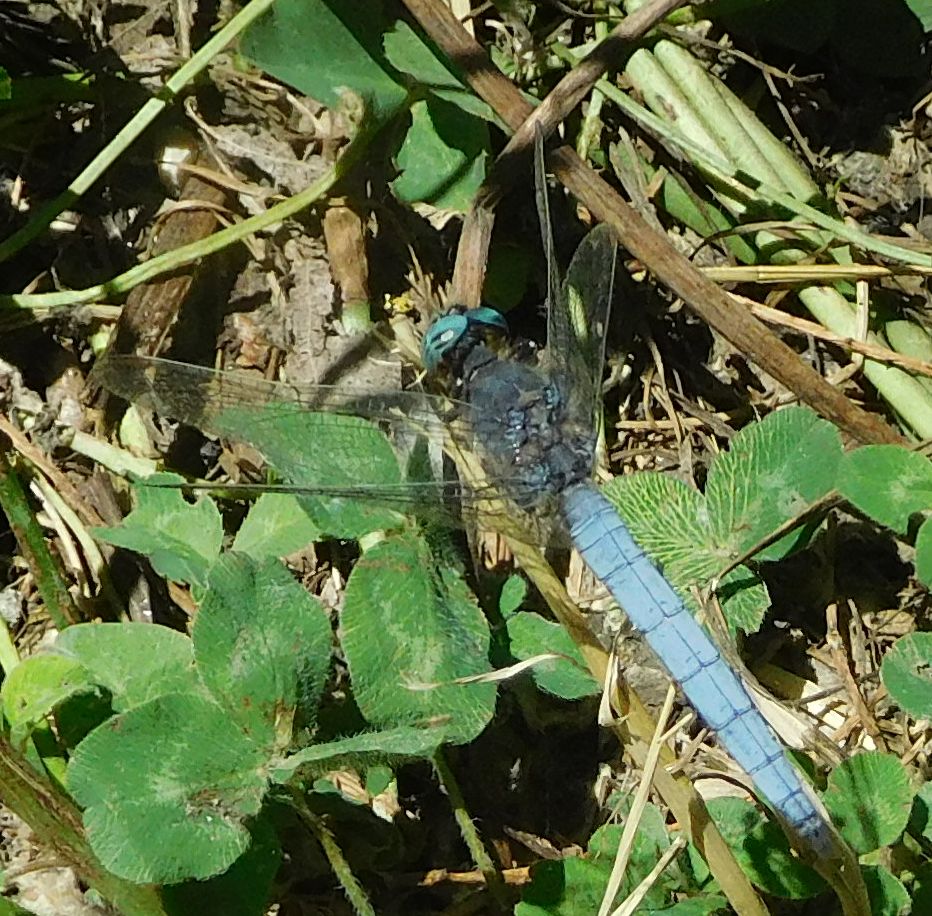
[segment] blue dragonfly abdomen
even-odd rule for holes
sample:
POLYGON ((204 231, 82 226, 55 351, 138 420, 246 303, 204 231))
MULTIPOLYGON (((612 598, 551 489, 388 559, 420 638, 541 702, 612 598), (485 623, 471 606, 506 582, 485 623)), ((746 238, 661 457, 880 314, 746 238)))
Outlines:
POLYGON ((574 546, 625 611, 633 626, 640 632, 706 724, 716 733, 721 743, 754 782, 759 792, 818 856, 829 856, 835 846, 826 819, 745 685, 660 571, 655 567, 619 517, 611 503, 589 483, 583 481, 562 493, 561 504, 574 546))

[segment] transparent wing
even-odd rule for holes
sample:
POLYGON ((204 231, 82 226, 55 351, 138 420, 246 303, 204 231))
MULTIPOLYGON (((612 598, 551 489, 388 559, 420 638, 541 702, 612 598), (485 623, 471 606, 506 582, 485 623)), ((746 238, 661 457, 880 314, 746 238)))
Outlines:
POLYGON ((547 272, 547 297, 546 302, 548 321, 548 347, 555 340, 554 313, 560 310, 558 300, 561 294, 558 269, 556 261, 548 194, 544 156, 544 139, 542 131, 538 125, 535 134, 534 155, 535 197, 541 233, 542 246, 545 256, 547 272))
POLYGON ((570 415, 582 428, 594 428, 603 372, 605 339, 612 296, 616 255, 616 245, 611 229, 605 225, 598 226, 586 235, 575 252, 562 285, 556 265, 547 191, 542 134, 538 131, 535 140, 535 191, 543 246, 547 262, 548 287, 547 306, 548 320, 547 367, 568 398, 570 415))
POLYGON ((474 485, 444 479, 440 461, 430 465, 424 440, 468 450, 473 437, 457 401, 419 391, 356 392, 335 386, 296 386, 164 359, 136 356, 113 356, 95 366, 92 381, 135 404, 207 432, 255 446, 287 483, 276 485, 220 486, 231 494, 250 495, 258 491, 287 493, 313 500, 311 514, 321 529, 336 536, 353 537, 366 531, 395 527, 403 520, 396 514, 417 512, 440 524, 459 525, 462 514, 491 518, 515 514, 513 508, 502 509, 502 497, 513 485, 506 478, 474 485))
POLYGON ((605 353, 605 343, 613 290, 616 255, 616 243, 611 229, 603 223, 590 231, 579 244, 569 266, 563 285, 559 309, 555 309, 550 321, 552 328, 556 328, 563 369, 569 381, 571 414, 583 422, 594 423, 600 399, 605 353))
POLYGON ((92 373, 91 381, 134 404, 216 435, 230 435, 228 417, 250 408, 263 408, 262 416, 272 416, 276 410, 303 410, 347 415, 407 425, 411 430, 422 433, 445 429, 449 423, 442 418, 461 406, 450 399, 419 391, 355 391, 345 386, 301 386, 261 379, 235 371, 228 372, 160 358, 117 354, 99 362, 92 373))

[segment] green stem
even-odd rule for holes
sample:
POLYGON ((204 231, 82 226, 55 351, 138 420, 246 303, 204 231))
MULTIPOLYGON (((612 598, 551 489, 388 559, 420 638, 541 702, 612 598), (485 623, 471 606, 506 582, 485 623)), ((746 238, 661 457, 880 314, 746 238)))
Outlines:
POLYGON ((603 78, 594 85, 624 112, 643 126, 675 144, 703 168, 714 174, 735 197, 750 201, 767 199, 828 232, 837 239, 846 241, 863 250, 870 251, 898 262, 921 267, 932 267, 932 257, 924 253, 913 251, 873 236, 855 227, 820 211, 765 181, 754 181, 753 187, 741 180, 740 172, 720 156, 711 154, 699 144, 689 139, 676 129, 637 103, 603 78))
POLYGON ((36 521, 20 482, 5 453, 0 450, 0 503, 18 543, 21 552, 31 571, 47 611, 55 626, 62 631, 80 618, 58 565, 47 545, 43 531, 36 521))
POLYGON ((482 874, 489 890, 505 911, 510 911, 511 907, 503 877, 490 856, 470 816, 454 773, 448 764, 443 748, 439 748, 435 753, 432 760, 438 778, 448 795, 458 827, 472 859, 482 874))
POLYGON ((335 838, 323 819, 309 808, 301 794, 293 793, 293 800, 296 810, 312 831, 319 842, 335 875, 343 888, 347 898, 357 914, 361 916, 375 916, 375 912, 365 890, 355 877, 335 838))
POLYGON ((170 78, 156 96, 148 100, 110 142, 61 194, 38 209, 26 225, 0 244, 0 263, 8 259, 44 231, 63 210, 74 205, 80 198, 123 153, 167 106, 173 102, 181 90, 190 82, 242 31, 272 6, 275 0, 252 0, 170 78))
POLYGON ((13 306, 23 308, 52 307, 80 304, 123 295, 135 286, 212 254, 250 235, 261 231, 303 210, 329 192, 359 161, 382 126, 381 121, 360 130, 327 173, 296 195, 259 214, 188 245, 177 248, 137 265, 106 283, 78 291, 67 291, 45 294, 0 295, 0 306, 13 306))
MULTIPOLYGON (((598 146, 602 124, 601 114, 605 98, 604 94, 594 86, 579 132, 576 147, 578 155, 584 160, 588 160, 590 148, 598 146)), ((609 33, 609 26, 606 19, 597 19, 594 26, 596 43, 603 41, 609 33)), ((607 5, 606 0, 596 0, 592 8, 594 13, 604 15, 607 11, 607 5)))

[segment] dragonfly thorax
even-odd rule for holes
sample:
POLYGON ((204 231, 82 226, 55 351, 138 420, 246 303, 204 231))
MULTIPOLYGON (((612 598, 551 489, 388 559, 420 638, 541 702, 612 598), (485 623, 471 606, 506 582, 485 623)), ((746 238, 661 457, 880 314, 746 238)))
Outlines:
POLYGON ((529 507, 590 476, 594 449, 592 433, 575 429, 567 416, 566 405, 558 387, 545 373, 534 367, 504 359, 484 345, 478 344, 464 360, 460 397, 472 407, 471 425, 490 471, 508 482, 503 488, 520 505, 529 507))
POLYGON ((482 452, 488 473, 503 482, 502 490, 518 504, 528 508, 590 477, 594 451, 594 434, 572 422, 561 390, 552 378, 534 366, 516 360, 502 340, 508 329, 504 317, 490 308, 467 311, 456 308, 436 321, 426 333, 422 349, 425 365, 443 377, 459 402, 469 404, 471 430, 482 452))

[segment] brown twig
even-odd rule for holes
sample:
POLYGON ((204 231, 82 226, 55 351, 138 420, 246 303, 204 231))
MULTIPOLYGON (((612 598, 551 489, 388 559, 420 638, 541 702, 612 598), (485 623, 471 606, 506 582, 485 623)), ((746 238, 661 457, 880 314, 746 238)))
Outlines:
MULTIPOLYGON (((579 103, 609 67, 618 68, 637 47, 635 42, 672 10, 683 4, 684 0, 654 0, 627 17, 585 58, 562 79, 537 109, 533 109, 507 79, 491 65, 476 44, 482 59, 470 52, 466 58, 476 64, 470 82, 474 90, 486 100, 515 132, 499 155, 464 222, 453 278, 454 300, 473 308, 480 303, 488 250, 494 219, 494 208, 503 191, 512 184, 519 170, 528 162, 538 125, 546 138, 579 103)), ((446 17, 432 17, 433 2, 414 1, 406 4, 427 30, 451 28, 450 46, 443 46, 453 60, 462 61, 449 51, 457 37, 446 17), (432 19, 429 25, 420 18, 421 14, 432 19)))
MULTIPOLYGON (((190 264, 170 275, 145 282, 131 290, 107 350, 114 353, 135 353, 152 356, 158 355, 182 304, 187 297, 198 271, 198 264, 190 264)), ((217 210, 226 203, 226 193, 218 184, 209 182, 199 174, 189 173, 180 192, 181 205, 171 210, 161 223, 149 254, 153 257, 206 237, 217 228, 217 210)), ((200 173, 209 161, 202 153, 200 173)))
POLYGON ((898 366, 910 372, 932 377, 932 363, 913 357, 899 353, 889 348, 836 333, 819 324, 761 304, 746 297, 730 294, 735 301, 748 306, 755 316, 770 324, 782 326, 830 343, 836 344, 846 349, 876 361, 898 366))
POLYGON ((867 733, 873 740, 880 751, 887 752, 887 744, 877 722, 862 695, 851 670, 843 639, 838 626, 838 608, 836 603, 831 603, 826 610, 826 621, 827 625, 826 644, 829 648, 836 672, 844 685, 847 694, 856 714, 856 718, 867 733))

